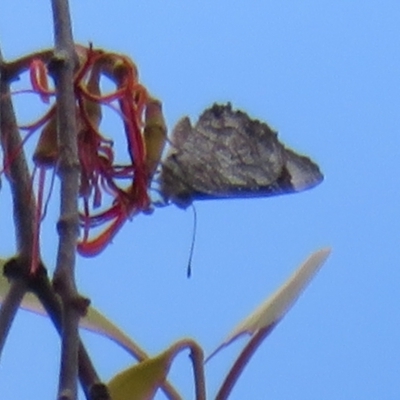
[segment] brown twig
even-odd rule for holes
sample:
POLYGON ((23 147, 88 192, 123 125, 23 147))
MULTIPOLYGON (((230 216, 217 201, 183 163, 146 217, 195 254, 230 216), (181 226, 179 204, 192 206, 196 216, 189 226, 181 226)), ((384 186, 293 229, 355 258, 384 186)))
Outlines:
MULTIPOLYGON (((18 258, 10 258, 4 265, 3 273, 8 279, 26 284, 26 288, 37 296, 60 335, 62 334, 62 304, 60 298, 55 292, 48 278, 46 269, 41 264, 38 268, 35 274, 25 274, 30 264, 22 265, 18 258)), ((83 345, 80 341, 78 354, 79 364, 79 377, 84 391, 88 400, 92 400, 96 399, 91 393, 99 387, 103 387, 102 392, 102 400, 110 400, 107 389, 101 382, 83 345)))
MULTIPOLYGON (((0 50, 0 142, 5 155, 16 154, 7 167, 7 177, 10 184, 11 192, 13 203, 13 214, 15 225, 16 240, 18 255, 22 260, 29 260, 32 252, 33 238, 33 215, 35 207, 34 201, 31 195, 31 189, 30 176, 24 153, 19 151, 21 147, 21 140, 11 99, 9 84, 3 79, 2 72, 3 58, 0 50)), ((20 303, 26 291, 26 283, 22 280, 14 279, 0 309, 0 354, 1 354, 6 338, 20 303)))
MULTIPOLYGON (((63 314, 62 304, 51 286, 46 274, 29 275, 29 271, 33 242, 35 203, 32 193, 31 180, 13 108, 9 86, 9 82, 30 66, 26 60, 32 59, 30 55, 22 58, 13 63, 4 62, 0 51, 0 139, 4 154, 12 154, 13 156, 9 161, 6 172, 10 184, 13 202, 13 212, 16 230, 16 239, 18 255, 15 259, 12 267, 13 273, 7 275, 12 282, 9 291, 3 301, 0 311, 0 354, 4 345, 9 329, 23 297, 28 289, 33 291, 39 298, 59 333, 62 334, 63 314)), ((78 349, 79 377, 87 398, 92 399, 100 398, 97 394, 101 388, 101 400, 110 400, 107 389, 101 382, 83 345, 79 340, 78 349)), ((50 55, 54 56, 54 50, 45 50, 37 56, 44 61, 49 61, 50 55)), ((74 254, 75 246, 72 252, 74 254)))
MULTIPOLYGON (((62 316, 63 308, 59 297, 55 293, 46 274, 37 274, 35 278, 31 283, 31 289, 37 296, 43 305, 57 330, 61 335, 63 331, 62 326, 63 320, 62 316)), ((81 341, 79 341, 78 356, 78 366, 79 378, 87 399, 92 400, 96 398, 92 393, 93 389, 98 387, 103 386, 97 373, 85 348, 81 341)), ((102 400, 110 400, 107 389, 103 387, 102 394, 102 400)))
MULTIPOLYGON (((47 278, 39 277, 28 277, 28 272, 32 250, 33 236, 33 225, 35 205, 33 196, 31 194, 32 189, 30 176, 24 153, 21 144, 21 140, 11 100, 10 90, 6 82, 7 76, 1 80, 0 113, 1 143, 5 154, 14 154, 7 168, 7 175, 10 184, 13 202, 18 256, 17 264, 26 272, 7 276, 12 281, 9 291, 5 297, 0 310, 0 354, 3 347, 13 319, 28 286, 38 296, 60 334, 62 330, 62 307, 47 278), (31 279, 36 279, 34 287, 31 279), (30 199, 29 205, 26 200, 30 199)), ((79 343, 79 374, 81 383, 88 398, 92 386, 99 384, 99 378, 83 345, 79 343)), ((2 62, 0 52, 0 63, 2 62)), ((0 79, 4 77, 0 75, 0 79)))
POLYGON ((24 295, 26 291, 26 286, 22 280, 13 281, 5 297, 0 310, 0 356, 1 354, 8 334, 17 311, 24 295))
MULTIPOLYGON (((31 189, 31 179, 28 167, 24 153, 21 151, 22 143, 11 99, 9 84, 2 79, 0 85, 0 110, 1 144, 5 155, 14 155, 9 161, 7 167, 6 172, 10 185, 13 202, 13 213, 16 232, 16 236, 17 252, 22 259, 30 259, 32 252, 35 204, 31 189)), ((0 52, 0 62, 2 65, 2 57, 0 52)))
POLYGON ((77 140, 76 118, 70 116, 75 116, 75 102, 73 81, 76 58, 74 47, 68 0, 52 0, 52 5, 54 25, 55 47, 54 56, 49 67, 54 78, 56 87, 58 142, 60 153, 58 171, 61 183, 60 202, 60 216, 57 226, 59 234, 59 243, 54 280, 55 287, 62 299, 63 311, 61 363, 58 400, 76 400, 77 394, 78 358, 79 340, 78 325, 82 310, 79 310, 79 297, 76 286, 74 273, 75 267, 76 244, 78 235, 78 195, 79 163, 77 155, 77 140))

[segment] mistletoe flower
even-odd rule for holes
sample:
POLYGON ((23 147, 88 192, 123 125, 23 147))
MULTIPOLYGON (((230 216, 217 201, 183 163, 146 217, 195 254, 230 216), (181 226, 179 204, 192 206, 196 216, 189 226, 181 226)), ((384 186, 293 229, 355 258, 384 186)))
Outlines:
MULTIPOLYGON (((103 250, 111 241, 127 219, 131 218, 141 212, 149 212, 150 206, 148 188, 158 164, 166 139, 166 128, 159 101, 150 97, 145 87, 139 83, 136 65, 127 56, 77 45, 76 50, 78 55, 79 63, 74 79, 74 88, 76 103, 76 109, 78 155, 80 166, 80 210, 79 215, 82 232, 81 238, 77 246, 79 252, 85 256, 94 256, 103 250), (107 137, 100 132, 104 106, 116 112, 122 121, 123 135, 107 137), (114 142, 118 143, 122 140, 126 143, 125 163, 117 163, 115 151, 114 142), (115 89, 108 93, 103 93, 100 82, 104 78, 115 84, 115 89)), ((44 214, 43 197, 46 173, 50 169, 56 170, 59 156, 56 116, 56 102, 35 123, 22 127, 28 131, 24 141, 40 130, 40 134, 32 157, 35 165, 34 174, 38 171, 37 208, 35 224, 35 249, 33 253, 32 269, 33 273, 39 261, 39 227, 44 214)), ((19 61, 21 65, 29 66, 32 87, 32 91, 38 95, 43 103, 48 104, 55 91, 49 89, 45 55, 48 51, 34 54, 19 61)), ((7 159, 12 159, 12 155, 8 155, 7 159)))

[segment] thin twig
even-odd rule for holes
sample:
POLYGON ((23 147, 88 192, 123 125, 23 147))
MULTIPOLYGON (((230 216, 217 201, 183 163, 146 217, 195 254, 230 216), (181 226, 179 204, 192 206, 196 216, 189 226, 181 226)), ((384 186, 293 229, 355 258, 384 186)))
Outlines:
POLYGON ((79 340, 78 324, 81 312, 78 305, 79 301, 79 296, 77 292, 74 273, 75 269, 76 244, 78 235, 78 195, 79 163, 77 155, 77 134, 75 112, 75 102, 73 80, 76 57, 74 47, 68 0, 52 0, 52 5, 54 25, 55 47, 54 57, 51 63, 50 68, 54 78, 56 87, 58 142, 60 153, 58 170, 61 183, 60 200, 60 218, 57 225, 59 234, 59 243, 54 280, 55 287, 61 297, 63 306, 63 323, 60 378, 58 400, 75 400, 77 395, 78 358, 79 340))
MULTIPOLYGON (((1 80, 0 87, 0 118, 1 142, 4 155, 14 154, 11 160, 7 160, 8 164, 6 170, 6 174, 10 184, 11 191, 13 202, 13 213, 16 232, 16 240, 18 256, 25 260, 29 260, 32 253, 35 205, 31 187, 31 178, 25 156, 22 150, 22 141, 20 136, 12 103, 9 85, 6 81, 1 80)), ((0 52, 0 64, 2 64, 2 57, 0 52)))
MULTIPOLYGON (((57 330, 62 335, 62 322, 63 324, 62 314, 63 308, 59 297, 55 293, 46 275, 38 274, 32 283, 31 288, 43 305, 57 330)), ((93 388, 103 386, 97 373, 85 348, 81 341, 79 341, 78 357, 79 365, 79 378, 87 399, 94 399, 92 392, 93 388)), ((110 400, 107 389, 105 387, 102 391, 102 400, 110 400)))
POLYGON ((8 334, 17 311, 24 295, 26 291, 26 286, 22 280, 13 281, 5 297, 0 310, 0 356, 1 354, 8 334))
MULTIPOLYGON (((18 62, 9 64, 3 61, 0 50, 0 83, 1 87, 0 106, 0 138, 4 154, 10 154, 14 156, 8 161, 6 173, 10 184, 13 202, 18 255, 14 260, 14 267, 10 269, 16 273, 6 274, 12 282, 10 288, 3 301, 0 311, 0 355, 4 345, 9 329, 23 297, 28 287, 37 295, 54 324, 58 332, 62 335, 63 309, 60 300, 50 284, 47 275, 41 273, 34 276, 28 274, 33 243, 35 202, 32 193, 31 180, 13 108, 9 86, 9 82, 30 65, 24 60, 32 58, 30 56, 24 57, 18 62), (8 65, 15 65, 21 67, 9 69, 8 65), (13 75, 9 75, 12 69, 13 75)), ((101 382, 83 344, 79 341, 78 357, 79 363, 79 378, 88 399, 94 399, 93 388, 102 388, 102 400, 109 400, 108 390, 101 382)), ((50 56, 54 54, 53 50, 47 50, 41 53, 39 58, 49 62, 50 56)))
MULTIPOLYGON (((18 258, 11 258, 4 264, 3 271, 5 277, 16 282, 24 283, 26 288, 37 296, 60 335, 62 334, 62 324, 63 320, 62 315, 63 309, 60 297, 55 292, 47 275, 47 271, 41 263, 35 274, 26 274, 26 271, 30 264, 22 265, 18 258)), ((82 342, 80 342, 78 355, 79 363, 79 377, 84 391, 88 400, 93 400, 91 393, 94 388, 103 386, 91 361, 82 342)), ((110 400, 106 386, 102 390, 102 400, 110 400)), ((89 302, 87 299, 87 306, 89 302)))
MULTIPOLYGON (((9 84, 3 79, 2 72, 3 58, 0 50, 0 140, 4 155, 16 154, 12 160, 7 160, 7 177, 10 184, 11 192, 13 203, 13 214, 15 226, 16 243, 17 247, 18 255, 21 260, 29 260, 32 252, 33 238, 33 218, 35 206, 31 191, 30 176, 24 153, 16 150, 21 148, 21 140, 11 99, 9 84)), ((26 291, 26 285, 23 280, 13 279, 9 290, 6 295, 0 310, 0 355, 4 346, 8 333, 21 301, 26 291)))

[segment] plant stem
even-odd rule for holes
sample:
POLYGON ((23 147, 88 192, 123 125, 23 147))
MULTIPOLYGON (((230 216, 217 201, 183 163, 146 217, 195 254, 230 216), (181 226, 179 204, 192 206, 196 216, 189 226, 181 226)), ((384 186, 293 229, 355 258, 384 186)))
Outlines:
POLYGON ((186 349, 190 349, 190 356, 193 366, 194 379, 195 387, 195 400, 206 400, 206 394, 204 372, 204 356, 202 348, 195 341, 191 339, 182 339, 172 345, 169 350, 176 356, 178 352, 186 349))
MULTIPOLYGON (((25 260, 30 260, 32 251, 33 238, 35 203, 32 194, 31 183, 31 179, 25 155, 22 149, 22 141, 20 136, 14 111, 11 99, 11 95, 8 83, 1 78, 0 87, 0 117, 1 143, 5 156, 10 158, 7 163, 6 174, 10 185, 13 203, 13 213, 15 228, 17 251, 20 257, 25 260)), ((0 54, 0 64, 3 64, 1 53, 0 54)))
MULTIPOLYGON (((32 191, 30 175, 22 145, 22 141, 20 136, 12 103, 9 85, 10 76, 7 63, 3 61, 0 50, 0 141, 5 155, 12 155, 7 166, 6 174, 10 184, 13 202, 13 212, 16 231, 16 239, 18 255, 15 259, 15 267, 11 269, 17 272, 7 276, 12 280, 10 288, 3 301, 0 311, 0 355, 4 346, 6 338, 21 301, 28 287, 36 294, 46 310, 60 335, 62 334, 63 314, 63 306, 50 284, 46 275, 40 274, 33 276, 28 275, 32 251, 34 232, 34 215, 36 207, 32 191), (5 74, 1 73, 5 70, 5 74)), ((78 347, 79 375, 82 386, 88 399, 92 398, 91 392, 93 387, 98 387, 102 385, 83 344, 79 340, 78 347)), ((21 68, 30 67, 25 60, 32 59, 30 55, 17 64, 22 66, 10 77, 14 78, 22 72, 21 68)), ((49 61, 50 57, 54 55, 54 51, 46 50, 39 54, 45 61, 49 61)), ((102 391, 102 400, 109 400, 108 389, 104 387, 102 391)), ((75 245, 72 254, 75 250, 75 245)))
POLYGON ((22 280, 13 281, 5 297, 0 310, 0 356, 1 354, 8 334, 17 311, 24 295, 26 291, 26 286, 22 280))
POLYGON ((204 373, 204 354, 202 348, 195 342, 193 340, 190 346, 191 351, 190 356, 192 360, 194 376, 195 386, 196 400, 205 400, 206 398, 205 380, 204 373))
POLYGON ((275 327, 279 321, 259 330, 250 340, 240 354, 227 375, 217 395, 216 396, 215 400, 226 400, 230 394, 233 388, 248 362, 257 349, 263 341, 272 331, 275 327))
MULTIPOLYGON (((31 190, 31 183, 30 176, 25 156, 21 148, 21 140, 12 103, 9 85, 3 78, 2 74, 3 58, 0 50, 0 140, 3 151, 6 157, 12 154, 16 154, 8 163, 6 173, 10 186, 13 203, 13 212, 17 249, 19 258, 28 261, 32 252, 33 240, 33 223, 35 206, 31 190)), ((0 356, 7 336, 20 303, 26 291, 26 285, 23 280, 13 279, 9 291, 6 295, 0 310, 0 356)), ((29 263, 25 263, 28 269, 29 263)))
POLYGON ((55 287, 62 299, 63 311, 61 361, 58 400, 76 400, 77 394, 79 336, 78 328, 80 313, 78 305, 79 299, 75 281, 75 265, 76 245, 78 234, 78 215, 79 163, 77 155, 77 131, 75 115, 76 111, 73 81, 76 57, 73 40, 68 0, 52 0, 52 5, 54 25, 55 47, 54 56, 50 66, 55 81, 56 89, 58 145, 60 152, 58 171, 61 183, 60 200, 60 216, 57 226, 59 234, 59 243, 54 280, 55 287))
MULTIPOLYGON (((61 335, 63 331, 62 328, 62 314, 63 308, 59 298, 55 293, 47 277, 48 276, 38 275, 32 286, 33 291, 37 296, 43 305, 57 330, 61 335)), ((78 357, 79 365, 79 378, 87 399, 92 399, 91 394, 92 388, 101 384, 100 379, 83 344, 79 341, 78 357)), ((106 396, 106 387, 102 392, 102 399, 106 400, 110 398, 106 396)))

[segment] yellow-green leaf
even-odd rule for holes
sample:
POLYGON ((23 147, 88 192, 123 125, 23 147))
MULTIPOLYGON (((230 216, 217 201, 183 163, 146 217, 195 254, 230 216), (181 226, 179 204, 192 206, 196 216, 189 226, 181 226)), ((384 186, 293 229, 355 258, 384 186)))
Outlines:
POLYGON ((148 400, 153 399, 157 390, 164 384, 167 375, 169 371, 172 360, 179 350, 174 346, 154 358, 150 358, 135 365, 119 373, 110 380, 108 387, 112 400, 148 400))
MULTIPOLYGON (((148 357, 146 353, 120 329, 100 312, 93 307, 89 307, 86 316, 80 320, 80 325, 81 327, 107 337, 115 342, 131 353, 137 360, 142 360, 148 357)), ((42 305, 35 295, 30 292, 26 293, 20 306, 23 309, 40 315, 47 316, 46 312, 42 305)), ((10 284, 7 278, 0 272, 0 303, 1 303, 9 288, 10 284)), ((1 272, 6 261, 6 260, 0 258, 0 270, 1 272)))
MULTIPOLYGON (((146 360, 147 361, 157 360, 157 358, 153 359, 149 359, 149 357, 132 339, 101 313, 93 307, 89 307, 86 316, 80 320, 80 327, 84 328, 93 332, 109 338, 122 347, 142 363, 138 364, 138 368, 146 360)), ((21 303, 20 308, 43 316, 48 316, 47 313, 35 295, 28 292, 25 295, 21 303)), ((1 272, 6 261, 6 260, 0 258, 0 304, 11 286, 8 280, 1 272)), ((175 389, 167 382, 159 380, 165 393, 168 393, 169 398, 179 398, 179 396, 175 389)), ((155 365, 159 365, 159 362, 155 361, 155 365)))
POLYGON ((267 328, 279 322, 296 301, 301 293, 326 260, 331 252, 330 248, 324 248, 312 254, 289 278, 276 292, 269 297, 234 329, 223 342, 208 358, 210 358, 223 347, 229 344, 241 335, 246 334, 254 335, 261 329, 267 328))

